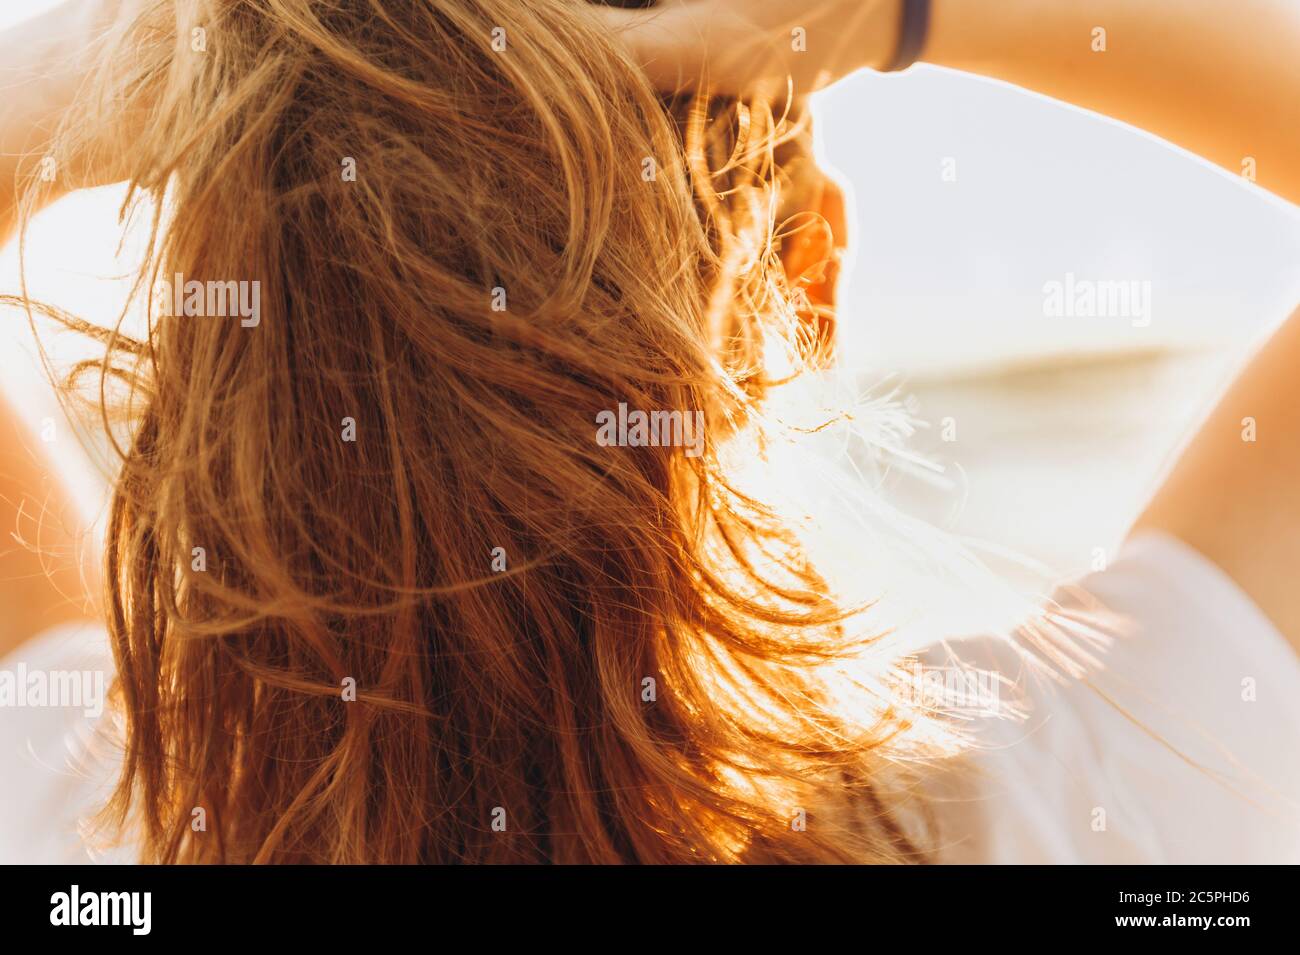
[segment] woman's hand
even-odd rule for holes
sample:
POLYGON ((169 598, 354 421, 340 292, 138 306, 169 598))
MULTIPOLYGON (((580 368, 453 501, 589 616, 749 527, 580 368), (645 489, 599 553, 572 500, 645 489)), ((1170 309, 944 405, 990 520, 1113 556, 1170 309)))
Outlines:
MULTIPOLYGON (((1090 0, 1086 4, 1036 0, 931 0, 930 29, 921 56, 926 62, 997 79, 1110 116, 1167 139, 1296 203, 1300 196, 1300 0, 1090 0)), ((716 93, 762 91, 778 97, 791 79, 797 96, 818 89, 862 67, 881 67, 893 57, 901 20, 901 0, 662 0, 648 11, 592 7, 620 37, 660 89, 694 88, 703 76, 716 93)))
MULTIPOLYGON (((101 150, 97 164, 67 164, 49 152, 61 119, 87 78, 98 44, 119 19, 137 9, 141 0, 68 0, 50 11, 0 33, 0 245, 7 241, 15 224, 20 191, 30 176, 38 173, 46 187, 40 198, 46 202, 74 189, 106 184, 122 178, 111 149, 101 150)), ((105 117, 106 124, 116 123, 119 117, 105 117)))
POLYGON ((714 92, 736 94, 760 90, 780 93, 791 80, 796 95, 807 94, 861 68, 882 66, 892 54, 899 27, 900 0, 659 0, 654 8, 639 10, 593 7, 642 64, 655 85, 664 91, 697 87, 703 78, 714 92))

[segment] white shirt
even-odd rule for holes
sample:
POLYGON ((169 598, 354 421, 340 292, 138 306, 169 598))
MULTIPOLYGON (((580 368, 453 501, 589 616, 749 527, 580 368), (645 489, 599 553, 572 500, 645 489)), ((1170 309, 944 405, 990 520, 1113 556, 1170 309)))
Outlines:
MULTIPOLYGON (((1241 590, 1209 561, 1169 536, 1145 533, 1130 540, 1114 565, 1081 581, 1082 587, 1130 624, 1104 655, 1104 671, 1086 680, 1061 686, 1039 679, 1020 679, 1028 717, 1021 721, 983 720, 974 725, 975 749, 934 774, 927 786, 938 821, 939 861, 993 863, 1279 863, 1300 861, 1300 657, 1241 590)), ((0 863, 130 861, 129 851, 101 854, 90 851, 78 833, 78 820, 93 811, 111 788, 116 767, 113 753, 84 754, 97 722, 77 708, 0 708, 0 863)), ((61 628, 21 647, 0 665, 0 670, 110 669, 103 630, 84 625, 61 628)), ((964 662, 1023 678, 1023 666, 1005 642, 985 638, 959 644, 964 662)))
MULTIPOLYGON (((984 720, 977 729, 980 746, 934 783, 932 796, 940 827, 940 861, 972 863, 1292 863, 1300 861, 1300 656, 1251 600, 1217 566, 1173 537, 1144 531, 1128 541, 1115 564, 1080 581, 1082 589, 1119 617, 1123 629, 1102 656, 1104 669, 1084 681, 1021 680, 1030 714, 1024 721, 984 720)), ((961 648, 962 660, 1016 677, 1023 669, 1014 652, 1003 643, 986 639, 961 648)))

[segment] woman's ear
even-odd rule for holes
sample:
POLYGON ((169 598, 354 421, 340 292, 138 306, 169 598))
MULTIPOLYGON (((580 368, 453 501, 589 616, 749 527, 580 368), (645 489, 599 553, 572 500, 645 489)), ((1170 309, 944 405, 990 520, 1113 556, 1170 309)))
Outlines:
POLYGON ((800 201, 800 211, 788 219, 785 225, 780 252, 786 276, 792 290, 808 299, 800 316, 812 326, 822 347, 829 349, 833 341, 835 292, 839 274, 841 250, 845 249, 847 237, 847 220, 843 193, 835 182, 818 170, 800 201))

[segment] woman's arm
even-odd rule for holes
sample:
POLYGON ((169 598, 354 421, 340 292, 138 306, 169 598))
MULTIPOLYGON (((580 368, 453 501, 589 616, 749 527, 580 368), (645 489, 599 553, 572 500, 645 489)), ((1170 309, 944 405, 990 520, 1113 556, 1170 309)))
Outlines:
POLYGON ((7 401, 0 395, 0 633, 0 657, 45 629, 70 621, 98 618, 98 562, 78 511, 39 441, 40 423, 25 424, 7 401))
POLYGON ((930 35, 923 55, 924 61, 1002 80, 1129 123, 1187 149, 1238 175, 1249 170, 1261 186, 1300 204, 1300 0, 933 0, 930 35))
POLYGON ((1300 652, 1300 456, 1300 313, 1298 309, 1241 373, 1180 456, 1172 471, 1134 527, 1168 532, 1198 550, 1231 576, 1300 652))
MULTIPOLYGON (((1103 0, 1040 2, 1033 0, 936 0, 927 61, 1004 80, 1133 124, 1188 149, 1237 174, 1252 160, 1259 185, 1300 204, 1300 3, 1295 0, 1103 0), (1102 39, 1097 29, 1104 29, 1105 52, 1093 52, 1102 39)), ((1194 547, 1230 575, 1300 651, 1300 448, 1300 310, 1256 354, 1191 441, 1134 529, 1162 529, 1194 547)))
MULTIPOLYGON (((1250 173, 1261 186, 1300 204, 1300 0, 932 0, 929 34, 921 56, 927 62, 1001 80, 1122 120, 1200 155, 1235 174, 1250 173)), ((864 67, 881 68, 892 59, 900 22, 900 0, 662 0, 645 12, 603 8, 598 14, 622 37, 659 87, 689 86, 704 74, 717 92, 737 92, 759 85, 781 89, 789 76, 797 93, 810 91, 864 67)))
MULTIPOLYGON (((97 616, 97 566, 78 512, 39 440, 42 422, 24 421, 0 394, 0 656, 42 631, 58 624, 97 616)), ((81 77, 93 31, 106 24, 107 4, 74 0, 0 34, 0 246, 13 237, 25 177, 39 171, 60 118, 74 96, 81 77)), ((54 164, 41 198, 46 202, 84 183, 84 176, 54 164)), ((20 313, 0 315, 6 321, 24 321, 20 313)))

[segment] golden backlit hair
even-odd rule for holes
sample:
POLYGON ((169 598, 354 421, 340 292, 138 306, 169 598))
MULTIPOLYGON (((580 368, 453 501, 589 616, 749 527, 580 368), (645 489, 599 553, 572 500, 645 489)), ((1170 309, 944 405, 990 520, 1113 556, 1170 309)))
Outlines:
POLYGON ((638 69, 574 0, 150 0, 116 31, 59 144, 65 157, 113 149, 131 178, 132 208, 154 209, 151 249, 136 280, 136 305, 150 309, 145 336, 69 322, 105 341, 100 393, 125 419, 104 418, 122 448, 107 536, 107 596, 126 752, 111 819, 139 836, 146 860, 168 862, 894 862, 921 859, 889 756, 911 719, 838 665, 872 643, 833 596, 771 503, 744 494, 728 476, 722 449, 745 440, 762 453, 772 342, 807 366, 824 346, 781 263, 776 235, 801 184, 773 155, 798 130, 762 102, 693 101, 667 110, 638 69), (596 442, 596 414, 619 407, 704 413, 703 454, 672 446, 606 447, 596 442), (260 321, 164 314, 152 290, 179 274, 188 282, 260 282, 260 321), (108 114, 134 119, 115 141, 103 128, 108 114))

